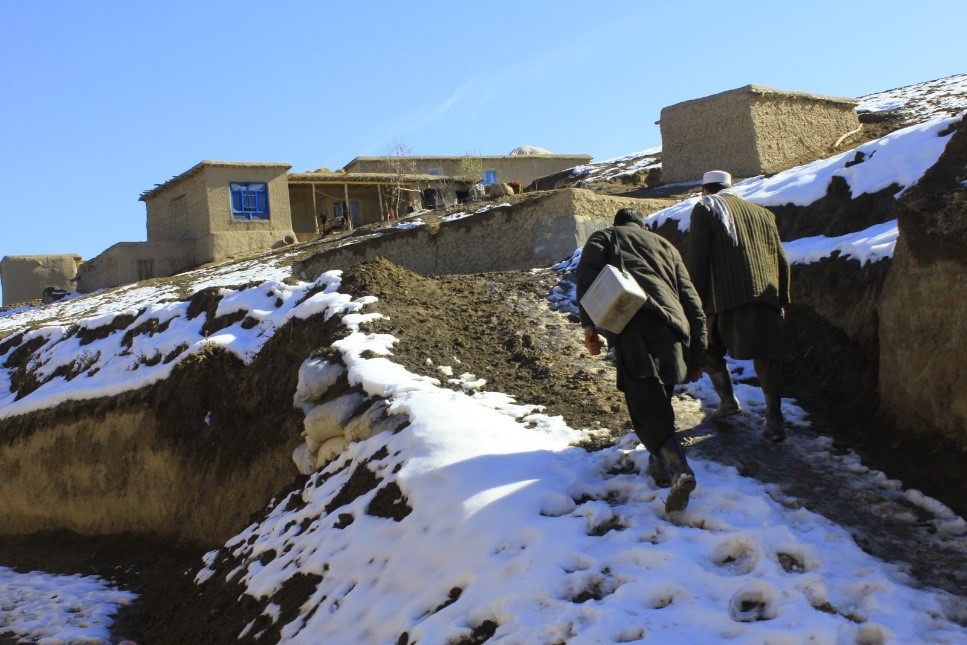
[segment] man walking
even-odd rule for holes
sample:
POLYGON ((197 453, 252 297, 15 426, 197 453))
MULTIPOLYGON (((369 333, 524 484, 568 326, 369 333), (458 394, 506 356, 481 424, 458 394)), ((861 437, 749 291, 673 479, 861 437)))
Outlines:
POLYGON ((785 439, 784 421, 780 406, 783 349, 782 320, 785 306, 789 303, 790 277, 789 264, 781 243, 773 214, 766 209, 741 198, 731 191, 731 174, 717 170, 704 173, 701 200, 692 210, 686 257, 689 274, 702 300, 709 327, 709 344, 706 368, 721 402, 711 417, 719 419, 738 413, 740 408, 724 358, 726 351, 735 359, 751 359, 765 396, 766 408, 765 436, 776 443, 785 439))
MULTIPOLYGON (((705 358, 706 342, 705 320, 700 301, 678 252, 667 240, 647 230, 639 213, 633 209, 620 209, 614 217, 613 226, 593 233, 585 244, 576 273, 577 297, 579 302, 606 264, 617 266, 622 262, 647 295, 647 301, 618 335, 605 332, 610 346, 614 347, 617 366, 617 386, 624 394, 634 430, 649 452, 649 472, 658 486, 670 486, 665 506, 667 512, 683 511, 696 484, 694 474, 687 463, 683 449, 675 433, 675 419, 671 401, 674 385, 699 378, 705 358)), ((601 352, 601 342, 593 322, 583 307, 579 306, 585 345, 593 356, 601 352)))

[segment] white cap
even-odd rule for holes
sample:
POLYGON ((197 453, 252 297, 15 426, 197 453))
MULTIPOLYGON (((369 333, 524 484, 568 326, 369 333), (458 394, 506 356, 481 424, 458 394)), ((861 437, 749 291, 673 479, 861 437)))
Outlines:
POLYGON ((702 183, 703 185, 708 184, 725 184, 727 187, 732 185, 732 176, 727 172, 719 170, 704 172, 702 183))

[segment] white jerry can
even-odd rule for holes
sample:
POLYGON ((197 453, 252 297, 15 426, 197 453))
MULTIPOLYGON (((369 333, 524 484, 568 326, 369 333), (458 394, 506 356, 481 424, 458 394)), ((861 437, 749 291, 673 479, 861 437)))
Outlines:
POLYGON ((648 297, 628 271, 623 272, 612 265, 605 265, 580 301, 582 306, 597 326, 615 334, 619 334, 646 301, 648 297))

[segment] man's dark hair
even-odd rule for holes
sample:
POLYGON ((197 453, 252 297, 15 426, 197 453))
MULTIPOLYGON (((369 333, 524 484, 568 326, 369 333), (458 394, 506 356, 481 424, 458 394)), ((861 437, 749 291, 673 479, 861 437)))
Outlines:
POLYGON ((640 213, 635 208, 622 208, 617 211, 613 221, 613 226, 618 226, 630 223, 634 223, 644 227, 644 220, 640 213))
POLYGON ((722 183, 710 183, 708 184, 703 184, 702 188, 713 194, 730 187, 726 184, 722 183))

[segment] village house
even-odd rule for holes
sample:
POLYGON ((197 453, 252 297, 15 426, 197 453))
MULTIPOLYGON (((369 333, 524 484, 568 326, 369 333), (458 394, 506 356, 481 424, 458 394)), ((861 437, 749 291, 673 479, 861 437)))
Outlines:
POLYGON ((3 307, 42 299, 46 290, 75 291, 75 277, 82 260, 80 256, 75 254, 55 254, 53 255, 36 255, 4 256, 0 262, 0 277, 3 287, 3 307))
POLYGON ((459 177, 465 174, 467 166, 479 168, 481 182, 485 185, 514 182, 526 187, 535 180, 591 161, 591 156, 582 154, 553 154, 541 148, 530 146, 523 146, 513 150, 508 155, 490 156, 477 155, 447 156, 360 156, 351 161, 343 168, 348 172, 391 172, 401 166, 408 172, 459 177))
POLYGON ((710 96, 679 103, 662 109, 659 123, 662 142, 662 179, 664 183, 680 183, 698 180, 709 168, 729 171, 735 178, 772 174, 827 155, 829 150, 846 135, 859 132, 860 124, 855 110, 857 100, 778 90, 756 85, 746 86, 710 96))

